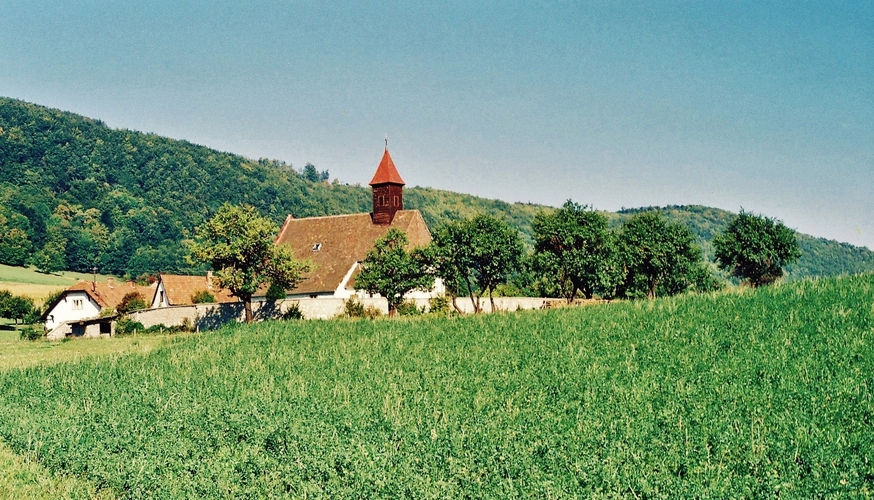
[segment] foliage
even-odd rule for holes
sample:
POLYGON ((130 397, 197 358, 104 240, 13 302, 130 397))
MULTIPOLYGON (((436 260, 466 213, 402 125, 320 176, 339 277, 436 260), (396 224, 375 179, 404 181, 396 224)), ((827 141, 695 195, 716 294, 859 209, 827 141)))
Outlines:
POLYGON ((272 244, 278 229, 270 220, 259 215, 253 206, 223 204, 214 217, 196 229, 197 240, 189 242, 192 260, 209 263, 216 272, 215 277, 220 287, 228 289, 245 303, 246 322, 250 323, 253 319, 251 300, 253 295, 261 286, 269 283, 285 290, 293 289, 302 279, 302 274, 309 271, 309 265, 295 260, 289 248, 272 244))
POLYGON ((286 291, 281 287, 273 283, 271 283, 265 295, 265 300, 273 302, 280 300, 284 300, 286 297, 286 291))
POLYGON ((444 295, 439 295, 429 299, 428 309, 428 313, 432 314, 443 315, 448 315, 450 312, 450 302, 448 298, 444 295))
POLYGON ((33 300, 29 297, 13 295, 8 290, 0 290, 0 318, 12 319, 16 324, 20 322, 34 322, 35 316, 38 318, 38 310, 35 308, 33 300))
POLYGON ((579 291, 589 300, 597 292, 611 294, 623 276, 613 235, 609 230, 607 216, 568 200, 560 209, 550 212, 539 212, 532 225, 535 242, 535 250, 544 255, 540 262, 545 264, 545 268, 557 273, 556 283, 560 283, 561 294, 570 303, 579 291))
POLYGON ((388 302, 389 316, 393 316, 399 305, 403 303, 405 294, 415 290, 427 290, 433 286, 434 278, 426 272, 424 258, 418 250, 407 251, 408 241, 405 233, 392 227, 384 237, 378 239, 361 264, 361 271, 355 279, 355 287, 386 298, 388 302))
POLYGON ((120 317, 116 322, 115 335, 126 335, 141 332, 143 332, 145 329, 144 325, 127 317, 120 317))
POLYGON ((192 304, 215 303, 216 300, 213 294, 206 290, 201 290, 192 294, 191 299, 192 304))
POLYGON ((343 316, 350 318, 362 318, 373 319, 383 315, 377 308, 371 306, 365 306, 360 302, 355 299, 355 297, 351 297, 344 302, 344 311, 343 316))
MULTIPOLYGON (((291 213, 295 218, 370 211, 371 191, 365 186, 308 181, 303 178, 318 171, 314 166, 302 174, 284 162, 266 159, 254 160, 185 142, 129 130, 114 130, 97 120, 8 98, 0 98, 0 211, 9 225, 25 233, 34 253, 30 263, 47 273, 68 269, 89 272, 94 265, 107 274, 135 276, 159 271, 183 274, 202 273, 206 268, 186 262, 183 242, 224 203, 251 203, 277 225, 291 213)), ((533 247, 532 219, 545 207, 533 204, 511 203, 429 188, 405 188, 405 206, 419 208, 430 228, 483 213, 502 218, 519 230, 526 247, 533 247)), ((847 244, 801 235, 802 258, 786 267, 789 280, 810 276, 825 276, 874 270, 874 252, 847 244)), ((712 259, 711 239, 726 227, 734 213, 700 206, 663 206, 665 217, 693 228, 706 259, 712 259)), ((616 225, 635 212, 652 210, 648 207, 608 215, 616 225)), ((317 176, 320 181, 328 178, 325 170, 317 176)))
POLYGON ((231 326, 219 332, 184 338, 141 355, 95 358, 0 372, 0 437, 18 453, 32 455, 51 472, 75 475, 127 498, 271 498, 317 496, 332 498, 592 498, 842 498, 868 495, 874 442, 871 438, 874 357, 869 337, 874 316, 874 275, 708 295, 614 303, 606 306, 449 318, 405 318, 400 322, 322 321, 231 326))
POLYGON ((294 302, 287 306, 286 310, 281 317, 284 320, 303 320, 303 314, 298 303, 294 302))
POLYGON ((139 310, 147 309, 149 306, 142 294, 136 291, 132 291, 125 294, 116 309, 119 314, 125 315, 131 312, 139 310))
POLYGON ((35 341, 42 339, 45 335, 45 331, 40 327, 36 327, 32 324, 24 328, 20 332, 20 340, 35 341))
POLYGON ((397 306, 397 313, 401 316, 416 316, 424 314, 424 307, 420 309, 415 302, 405 301, 397 306))
POLYGON ((519 269, 522 258, 523 246, 518 232, 505 222, 487 214, 480 214, 472 218, 453 221, 437 229, 429 255, 435 275, 442 279, 454 298, 466 290, 476 311, 481 312, 480 300, 483 294, 488 294, 494 311, 493 292, 497 286, 508 281, 511 274, 519 269))
POLYGON ((0 264, 16 266, 21 266, 25 265, 31 252, 32 245, 26 232, 18 227, 10 227, 8 224, 8 219, 0 212, 0 264))
POLYGON ((653 299, 658 295, 673 295, 687 290, 694 284, 703 264, 700 251, 693 243, 694 237, 691 231, 684 225, 667 221, 660 212, 643 212, 633 216, 624 222, 619 233, 619 245, 622 262, 626 270, 625 280, 618 288, 618 295, 631 298, 644 296, 653 299))
POLYGON ((745 280, 753 287, 771 284, 783 275, 783 265, 797 261, 801 255, 795 232, 774 219, 742 211, 731 221, 725 231, 714 239, 716 261, 722 269, 730 272, 732 276, 745 280))

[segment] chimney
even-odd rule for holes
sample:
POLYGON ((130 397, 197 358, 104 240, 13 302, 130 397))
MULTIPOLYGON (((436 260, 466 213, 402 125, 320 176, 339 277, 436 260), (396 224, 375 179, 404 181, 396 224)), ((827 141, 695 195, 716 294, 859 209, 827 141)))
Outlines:
POLYGON ((213 274, 211 270, 208 270, 206 276, 206 282, 207 288, 208 290, 212 290, 212 282, 213 274))

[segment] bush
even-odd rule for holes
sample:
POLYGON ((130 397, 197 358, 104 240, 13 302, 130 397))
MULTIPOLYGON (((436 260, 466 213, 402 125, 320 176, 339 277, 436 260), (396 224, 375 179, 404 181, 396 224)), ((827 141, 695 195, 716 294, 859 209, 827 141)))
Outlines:
POLYGON ((266 293, 265 298, 267 301, 274 302, 280 300, 284 300, 286 297, 286 293, 283 288, 271 283, 271 284, 266 293))
POLYGON ((144 297, 138 292, 133 291, 126 294, 117 308, 118 314, 127 314, 134 311, 148 308, 148 304, 146 302, 144 297))
POLYGON ((182 324, 179 329, 183 332, 194 332, 196 328, 195 327, 192 321, 189 317, 185 317, 182 322, 182 324))
POLYGON ((409 302, 405 301, 397 306, 397 313, 402 316, 409 316, 420 315, 424 313, 424 307, 420 310, 414 302, 409 302))
POLYGON ((142 323, 124 317, 119 319, 116 323, 116 329, 115 331, 116 335, 123 335, 135 333, 144 331, 145 329, 142 323))
POLYGON ((206 290, 196 291, 191 297, 192 304, 212 303, 216 302, 214 295, 206 290))
POLYGON ((429 305, 428 312, 432 314, 447 315, 450 313, 450 299, 445 295, 441 295, 429 299, 429 305))
POLYGON ((280 317, 284 320, 299 320, 303 319, 303 315, 297 302, 294 302, 289 305, 285 313, 280 317))
POLYGON ((353 297, 347 300, 344 305, 344 316, 352 318, 362 318, 373 319, 382 316, 382 312, 378 308, 371 306, 366 307, 353 297))
POLYGON ((20 331, 20 340, 36 341, 44 337, 45 333, 43 329, 32 326, 28 326, 20 331))

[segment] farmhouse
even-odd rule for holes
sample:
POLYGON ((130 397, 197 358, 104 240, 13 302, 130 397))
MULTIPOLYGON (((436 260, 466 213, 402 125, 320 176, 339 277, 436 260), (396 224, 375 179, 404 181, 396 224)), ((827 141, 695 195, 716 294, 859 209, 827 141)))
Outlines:
POLYGON ((106 283, 88 282, 80 282, 63 291, 59 297, 51 303, 40 319, 44 324, 49 338, 62 338, 68 335, 77 336, 90 336, 109 335, 113 333, 112 317, 100 318, 101 310, 115 310, 129 292, 137 292, 145 298, 147 302, 153 299, 156 289, 155 285, 144 287, 131 282, 117 284, 110 278, 106 283))
MULTIPOLYGON (((360 270, 361 262, 378 239, 384 236, 392 227, 406 233, 410 248, 427 246, 431 240, 431 235, 419 210, 405 210, 403 202, 403 181, 386 147, 384 154, 371 181, 373 212, 365 213, 296 219, 289 215, 281 228, 275 241, 276 245, 288 245, 292 250, 296 259, 309 259, 313 264, 313 269, 302 283, 288 295, 288 299, 311 298, 348 298, 353 296, 366 297, 367 293, 355 288, 355 277, 360 270)), ((426 298, 443 293, 442 284, 436 283, 434 289, 428 292, 412 292, 408 298, 426 298)))
POLYGON ((208 272, 205 276, 197 276, 175 275, 160 273, 158 277, 154 298, 150 302, 152 308, 192 305, 194 296, 199 293, 206 292, 213 296, 215 303, 234 303, 239 301, 237 297, 232 296, 230 290, 214 286, 212 272, 208 272))

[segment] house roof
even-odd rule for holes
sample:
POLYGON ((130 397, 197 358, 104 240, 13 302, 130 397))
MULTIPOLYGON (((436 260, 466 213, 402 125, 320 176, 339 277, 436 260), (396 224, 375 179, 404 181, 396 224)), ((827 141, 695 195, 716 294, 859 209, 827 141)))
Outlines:
POLYGON ((374 185, 390 183, 394 184, 405 185, 405 184, 398 172, 386 147, 385 152, 372 180, 370 181, 369 185, 374 186, 374 185))
POLYGON ((430 243, 431 235, 420 212, 416 210, 402 210, 397 212, 391 224, 377 225, 373 223, 371 214, 367 213, 298 219, 288 216, 274 243, 290 246, 296 259, 309 259, 313 265, 305 280, 294 289, 294 293, 319 293, 335 291, 355 263, 362 261, 373 247, 376 240, 382 237, 393 227, 406 233, 409 243, 409 248, 424 247, 430 243))
POLYGON ((103 309, 116 309, 121 302, 125 295, 131 292, 137 292, 141 294, 146 302, 150 304, 153 300, 157 287, 156 283, 149 286, 141 286, 137 285, 133 282, 116 283, 112 282, 95 282, 81 281, 71 286, 62 292, 58 297, 46 310, 42 317, 43 321, 47 317, 50 311, 68 294, 72 292, 84 292, 97 304, 103 309))
POLYGON ((213 285, 212 277, 208 275, 194 276, 162 274, 159 275, 159 280, 163 285, 167 300, 170 305, 189 305, 193 304, 192 297, 196 292, 207 291, 213 295, 217 303, 229 303, 238 302, 237 298, 231 295, 231 291, 213 285))
POLYGON ((138 286, 135 282, 131 281, 118 284, 111 282, 93 282, 81 281, 68 288, 65 292, 80 291, 84 291, 99 305, 103 308, 117 308, 126 294, 133 292, 138 292, 148 303, 153 300, 157 285, 153 284, 149 286, 138 286))

